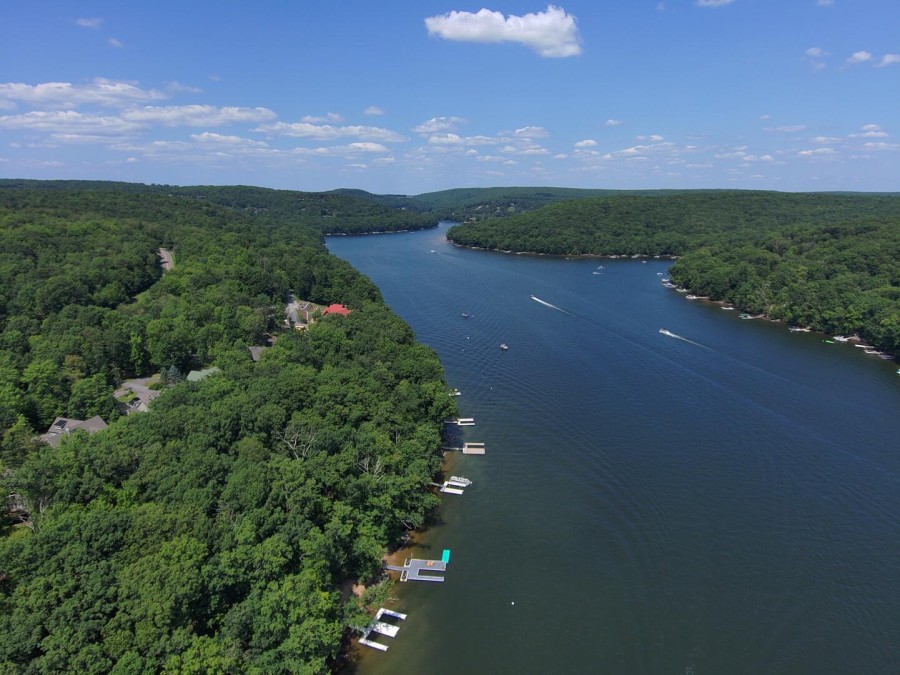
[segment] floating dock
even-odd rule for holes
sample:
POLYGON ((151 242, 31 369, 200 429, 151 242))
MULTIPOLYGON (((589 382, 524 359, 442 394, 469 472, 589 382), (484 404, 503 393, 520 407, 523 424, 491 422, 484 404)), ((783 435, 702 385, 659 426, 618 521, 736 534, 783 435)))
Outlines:
POLYGON ((396 636, 399 631, 399 626, 380 621, 384 617, 389 617, 404 621, 408 615, 383 608, 380 608, 377 612, 372 623, 367 627, 359 641, 360 644, 384 651, 388 651, 388 646, 368 639, 372 633, 376 633, 387 636, 392 638, 396 636))
POLYGON ((475 426, 475 418, 459 418, 457 419, 449 419, 444 421, 444 425, 470 426, 475 426))
POLYGON ((485 443, 481 442, 465 442, 462 449, 463 454, 476 455, 482 455, 486 454, 485 443))
POLYGON ((465 488, 472 484, 472 481, 464 477, 452 476, 447 480, 442 483, 436 483, 432 482, 431 485, 440 489, 441 492, 446 493, 459 495, 463 494, 464 488, 465 488))
POLYGON ((387 570, 397 571, 401 573, 400 582, 413 581, 443 582, 445 578, 441 575, 446 571, 450 556, 450 550, 443 550, 442 560, 407 559, 403 566, 390 565, 386 565, 387 570))

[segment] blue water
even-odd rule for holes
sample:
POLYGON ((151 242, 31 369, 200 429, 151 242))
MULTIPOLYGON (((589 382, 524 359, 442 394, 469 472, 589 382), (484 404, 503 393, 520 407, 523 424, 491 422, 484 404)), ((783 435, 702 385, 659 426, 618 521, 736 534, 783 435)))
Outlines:
POLYGON ((486 442, 487 455, 450 457, 452 472, 475 480, 462 496, 444 496, 440 524, 425 535, 419 554, 437 559, 448 548, 453 557, 443 584, 398 584, 392 608, 410 614, 386 653, 366 651, 356 669, 361 673, 686 673, 900 673, 900 380, 896 368, 849 345, 825 344, 819 334, 790 334, 782 324, 742 320, 710 303, 692 302, 659 284, 666 261, 558 259, 463 250, 445 242, 445 225, 437 230, 382 236, 328 238, 329 249, 371 277, 389 304, 441 358, 464 416, 476 417, 477 427, 464 429, 465 439, 486 442), (662 327, 686 339, 659 334, 662 327))

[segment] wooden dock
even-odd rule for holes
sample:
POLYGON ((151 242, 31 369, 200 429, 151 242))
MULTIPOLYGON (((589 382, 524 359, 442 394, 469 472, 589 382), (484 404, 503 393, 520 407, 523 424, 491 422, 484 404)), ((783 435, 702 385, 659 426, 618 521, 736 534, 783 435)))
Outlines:
POLYGON ((463 454, 476 455, 482 455, 486 454, 485 443, 481 442, 465 442, 462 449, 463 454))
POLYGON ((399 633, 399 626, 387 623, 381 620, 384 617, 389 617, 400 620, 405 620, 407 615, 380 607, 371 624, 367 627, 359 641, 360 644, 384 651, 388 651, 388 645, 382 644, 369 639, 369 637, 373 632, 393 638, 399 633))
POLYGON ((439 560, 407 559, 403 566, 389 565, 385 565, 388 570, 400 572, 400 582, 414 581, 443 582, 445 578, 441 575, 446 571, 449 558, 447 554, 447 560, 439 560))
POLYGON ((440 491, 444 493, 459 495, 463 494, 465 488, 472 484, 472 481, 464 477, 453 476, 441 483, 433 482, 429 484, 440 489, 440 491))

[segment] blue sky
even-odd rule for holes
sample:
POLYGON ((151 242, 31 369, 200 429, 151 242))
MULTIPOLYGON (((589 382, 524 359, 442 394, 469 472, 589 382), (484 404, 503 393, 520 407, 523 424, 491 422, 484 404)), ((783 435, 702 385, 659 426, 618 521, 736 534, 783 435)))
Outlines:
POLYGON ((551 4, 507 1, 470 4, 455 0, 303 2, 6 2, 0 3, 0 177, 108 179, 169 184, 247 184, 306 191, 350 187, 381 193, 411 194, 463 186, 534 185, 613 188, 723 188, 900 191, 900 2, 896 0, 577 0, 551 4))

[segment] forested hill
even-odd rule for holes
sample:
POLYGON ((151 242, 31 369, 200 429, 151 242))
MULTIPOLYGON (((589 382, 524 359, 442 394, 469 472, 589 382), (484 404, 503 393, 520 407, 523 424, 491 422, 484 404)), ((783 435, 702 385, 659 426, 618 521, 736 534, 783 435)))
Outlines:
POLYGON ((455 411, 439 361, 383 303, 378 291, 365 277, 324 251, 320 231, 270 212, 263 220, 243 209, 167 192, 106 184, 100 189, 2 187, 0 200, 0 483, 5 499, 0 506, 0 672, 196 672, 325 673, 334 666, 350 627, 369 621, 361 603, 338 592, 342 581, 376 578, 383 553, 407 528, 419 526, 438 500, 426 487, 440 466, 440 422, 455 411), (150 411, 121 417, 111 392, 123 378, 162 373, 150 411), (344 303, 352 313, 322 318, 304 332, 282 327, 287 293, 322 304, 344 303), (110 425, 105 432, 65 434, 57 448, 34 439, 58 416, 84 419, 100 414, 110 425), (156 253, 161 246, 174 251, 175 268, 162 273, 156 253), (188 369, 219 368, 201 382, 184 381, 188 369), (278 339, 254 362, 247 347, 278 339))
POLYGON ((188 186, 152 185, 99 181, 43 181, 12 179, 0 179, 0 189, 26 189, 51 192, 78 191, 150 194, 164 196, 177 196, 204 201, 237 211, 245 216, 261 220, 272 219, 309 228, 314 228, 322 234, 354 234, 424 229, 436 226, 439 216, 430 212, 430 207, 419 204, 412 199, 391 195, 376 195, 359 190, 339 190, 327 192, 309 192, 263 188, 248 186, 188 186))
POLYGON ((674 280, 698 294, 732 302, 741 309, 834 334, 858 334, 883 349, 900 354, 900 195, 879 195, 856 193, 786 193, 739 191, 693 191, 649 197, 617 195, 561 203, 502 219, 453 226, 446 236, 457 244, 495 249, 570 255, 682 255, 670 272, 674 280))
POLYGON ((619 195, 656 195, 667 194, 671 192, 663 190, 632 191, 547 187, 497 187, 495 188, 458 188, 417 195, 410 199, 422 209, 432 211, 443 219, 461 222, 468 221, 481 221, 491 218, 504 217, 533 210, 552 203, 582 199, 591 197, 619 195))

